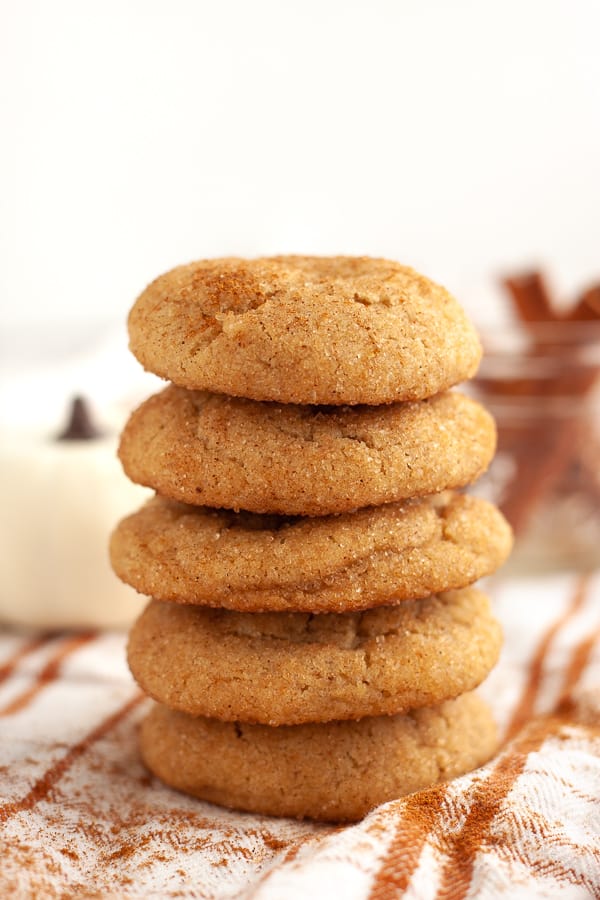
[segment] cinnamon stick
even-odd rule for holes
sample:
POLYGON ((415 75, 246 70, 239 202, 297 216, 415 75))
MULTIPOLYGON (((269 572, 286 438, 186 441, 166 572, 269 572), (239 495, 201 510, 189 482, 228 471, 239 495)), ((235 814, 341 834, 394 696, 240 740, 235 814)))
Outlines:
MULTIPOLYGON (((577 460, 582 445, 581 420, 575 407, 572 415, 553 411, 552 402, 561 399, 577 404, 583 401, 598 379, 598 366, 584 366, 570 356, 577 351, 578 343, 565 347, 562 342, 552 338, 552 331, 541 336, 535 326, 539 322, 552 323, 598 320, 595 307, 600 308, 600 286, 587 290, 566 315, 559 315, 551 299, 541 274, 531 271, 525 275, 504 279, 505 284, 520 320, 532 335, 533 341, 527 356, 533 358, 537 355, 557 357, 556 372, 542 381, 526 378, 480 379, 481 388, 491 397, 516 398, 520 396, 530 397, 532 417, 500 430, 499 449, 510 453, 515 463, 515 476, 508 487, 502 508, 517 534, 525 530, 535 510, 562 479, 570 465, 577 464, 586 472, 590 472, 590 460, 577 460)), ((596 482, 591 486, 596 494, 596 482)))
POLYGON ((591 287, 582 294, 577 304, 573 307, 568 316, 568 321, 596 321, 600 320, 600 284, 591 287))
POLYGON ((546 284, 540 272, 536 271, 530 271, 517 276, 505 278, 503 283, 511 296, 520 320, 525 324, 530 323, 554 321, 556 317, 546 284))

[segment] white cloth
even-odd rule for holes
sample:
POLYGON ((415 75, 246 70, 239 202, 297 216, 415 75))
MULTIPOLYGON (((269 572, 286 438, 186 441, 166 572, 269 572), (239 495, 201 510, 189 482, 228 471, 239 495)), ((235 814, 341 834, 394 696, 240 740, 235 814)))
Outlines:
POLYGON ((341 897, 356 900, 395 898, 468 898, 600 897, 600 576, 566 575, 524 580, 498 579, 489 585, 507 639, 501 661, 481 690, 494 708, 503 735, 512 734, 492 763, 450 783, 377 808, 357 826, 338 828, 235 813, 185 797, 161 785, 144 771, 137 754, 136 726, 148 706, 132 683, 124 662, 124 636, 111 633, 42 636, 3 632, 0 642, 0 895, 17 897, 176 898, 248 898, 270 900, 341 897))

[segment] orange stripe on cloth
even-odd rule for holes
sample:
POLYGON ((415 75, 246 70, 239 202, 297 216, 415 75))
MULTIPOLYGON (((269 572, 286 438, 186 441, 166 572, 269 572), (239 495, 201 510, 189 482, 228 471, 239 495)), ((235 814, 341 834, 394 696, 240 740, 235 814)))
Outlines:
POLYGON ((402 801, 402 812, 386 854, 374 878, 368 900, 393 900, 401 895, 407 888, 418 865, 423 848, 434 827, 443 805, 447 790, 447 785, 443 784, 410 796, 402 801))
POLYGON ((10 678, 21 661, 52 640, 54 636, 46 634, 27 641, 7 660, 0 666, 0 684, 10 678))
POLYGON ((507 730, 506 739, 510 740, 532 716, 542 680, 544 664, 552 643, 560 631, 577 613, 583 605, 588 586, 589 576, 583 576, 578 579, 575 591, 569 604, 563 613, 548 629, 542 638, 533 657, 529 670, 528 679, 520 700, 516 707, 507 730))
POLYGON ((91 746, 101 739, 112 730, 137 707, 146 696, 137 690, 135 695, 115 712, 105 719, 85 737, 69 749, 66 754, 49 768, 34 784, 28 793, 21 799, 0 806, 0 822, 4 822, 21 812, 33 809, 41 800, 45 799, 52 789, 78 759, 84 755, 91 746))
POLYGON ((590 662, 591 657, 596 645, 600 639, 600 627, 598 627, 581 641, 576 647, 573 653, 570 664, 566 671, 565 677, 563 682, 562 699, 559 707, 562 711, 566 705, 572 704, 571 694, 581 678, 590 662))
MULTIPOLYGON (((487 779, 478 785, 474 793, 470 811, 460 831, 444 838, 440 851, 449 853, 442 870, 437 900, 464 900, 471 886, 474 864, 478 853, 485 848, 492 823, 513 787, 525 768, 530 754, 539 750, 547 738, 561 733, 562 727, 571 723, 570 715, 554 714, 537 720, 523 730, 521 734, 501 757, 487 779)), ((572 884, 589 886, 585 877, 568 868, 563 868, 557 858, 551 861, 544 860, 544 874, 552 874, 572 884)), ((600 727, 583 726, 589 733, 600 733, 600 727)))
POLYGON ((51 658, 35 677, 33 684, 6 705, 0 709, 0 717, 8 716, 21 711, 49 684, 59 676, 62 665, 67 658, 87 644, 96 639, 98 632, 84 632, 86 633, 71 636, 64 640, 51 658))
MULTIPOLYGON (((390 845, 373 882, 369 900, 394 900, 407 889, 412 877, 418 866, 423 848, 434 832, 442 811, 448 788, 443 784, 416 794, 400 802, 402 810, 390 845)), ((544 663, 552 642, 562 628, 577 612, 584 602, 587 579, 582 578, 577 581, 576 589, 566 610, 548 629, 539 644, 532 661, 526 685, 511 722, 511 728, 534 708, 542 677, 544 663)), ((475 798, 471 810, 474 817, 479 805, 486 796, 486 781, 484 786, 478 786, 474 794, 475 798)), ((512 784, 522 770, 515 767, 514 760, 509 756, 512 784)), ((502 782, 503 770, 498 770, 498 777, 502 782)), ((491 819, 495 813, 490 805, 491 819)), ((521 762, 524 766, 526 754, 521 762)), ((468 816, 464 826, 470 821, 468 816)), ((471 875, 469 871, 468 889, 471 875)))
MULTIPOLYGON (((460 831, 450 836, 443 850, 448 854, 441 875, 440 887, 437 896, 438 900, 463 900, 469 890, 476 856, 488 840, 491 825, 507 797, 525 768, 530 753, 538 751, 546 739, 560 733, 564 725, 577 724, 591 734, 600 734, 600 724, 581 723, 574 720, 571 694, 585 671, 598 635, 594 631, 575 647, 565 677, 563 693, 553 712, 532 722, 501 756, 488 778, 477 786, 469 812, 460 831)), ((583 604, 588 578, 582 577, 578 582, 576 592, 565 614, 551 627, 542 641, 535 658, 539 663, 540 672, 551 641, 558 631, 583 604)), ((550 863, 555 875, 572 884, 581 885, 587 884, 584 876, 564 867, 555 859, 550 863)), ((525 704, 521 703, 517 709, 525 709, 525 704)), ((531 709, 535 701, 535 694, 531 701, 531 709)), ((526 688, 525 697, 530 695, 526 688)))

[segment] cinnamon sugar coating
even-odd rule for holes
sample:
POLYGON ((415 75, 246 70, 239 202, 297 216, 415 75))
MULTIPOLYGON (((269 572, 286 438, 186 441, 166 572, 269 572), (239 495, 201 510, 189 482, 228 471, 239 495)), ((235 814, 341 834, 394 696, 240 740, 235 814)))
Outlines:
POLYGON ((276 726, 397 714, 453 698, 478 686, 497 661, 502 639, 500 626, 492 616, 487 596, 472 588, 363 612, 318 615, 297 613, 241 613, 182 606, 152 601, 135 624, 129 637, 128 658, 133 676, 145 692, 164 705, 192 715, 276 726))
POLYGON ((467 585, 497 569, 508 554, 513 536, 501 514, 485 501, 452 493, 482 475, 492 458, 497 440, 493 420, 478 403, 448 389, 475 374, 481 355, 480 341, 462 309, 445 289, 396 262, 370 258, 290 256, 249 260, 235 258, 206 260, 179 267, 156 279, 139 297, 129 315, 130 347, 144 367, 173 383, 135 410, 122 433, 119 455, 129 479, 154 489, 158 496, 117 525, 111 539, 111 562, 119 577, 152 599, 130 633, 127 658, 136 681, 158 703, 141 726, 141 750, 147 767, 168 785, 205 800, 256 813, 353 822, 381 803, 456 776, 488 760, 496 746, 496 731, 488 709, 471 691, 487 676, 499 653, 502 634, 485 595, 467 585))
POLYGON ((141 754, 149 769, 170 786, 207 801, 255 813, 332 821, 355 821, 365 816, 375 806, 459 775, 488 761, 496 748, 496 729, 486 704, 472 693, 432 708, 424 708, 399 716, 372 717, 354 721, 274 727, 223 722, 203 717, 196 718, 156 705, 141 726, 141 754))
POLYGON ((394 603, 464 586, 492 572, 504 561, 511 547, 511 530, 496 508, 482 499, 449 493, 442 496, 366 509, 339 516, 289 519, 186 506, 157 497, 119 524, 111 539, 111 558, 114 571, 127 583, 155 599, 245 611, 351 611, 394 603))
POLYGON ((129 479, 150 487, 163 495, 185 503, 288 515, 322 515, 345 512, 361 507, 382 504, 463 486, 475 480, 487 467, 495 450, 495 427, 491 416, 475 401, 451 391, 420 402, 337 408, 266 403, 188 391, 171 386, 144 402, 131 416, 122 434, 119 455, 129 479))
POLYGON ((305 404, 377 404, 428 397, 474 375, 482 352, 476 333, 459 304, 445 289, 407 267, 388 260, 363 257, 319 257, 283 256, 249 260, 234 258, 205 260, 178 267, 154 280, 138 298, 129 316, 130 348, 145 368, 181 386, 255 399, 305 404))

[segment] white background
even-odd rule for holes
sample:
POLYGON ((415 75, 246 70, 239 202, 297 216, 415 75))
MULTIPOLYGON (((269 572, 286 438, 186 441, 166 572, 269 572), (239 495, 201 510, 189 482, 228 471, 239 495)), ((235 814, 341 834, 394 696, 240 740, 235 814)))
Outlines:
POLYGON ((385 254, 417 267, 451 289, 476 316, 487 315, 499 303, 498 275, 530 265, 543 265, 564 298, 600 276, 600 51, 600 4, 594 0, 306 0, 100 0, 3 0, 0 34, 0 204, 0 319, 5 351, 12 352, 33 323, 49 336, 68 328, 122 320, 136 295, 155 275, 180 262, 211 255, 300 252, 385 254))

